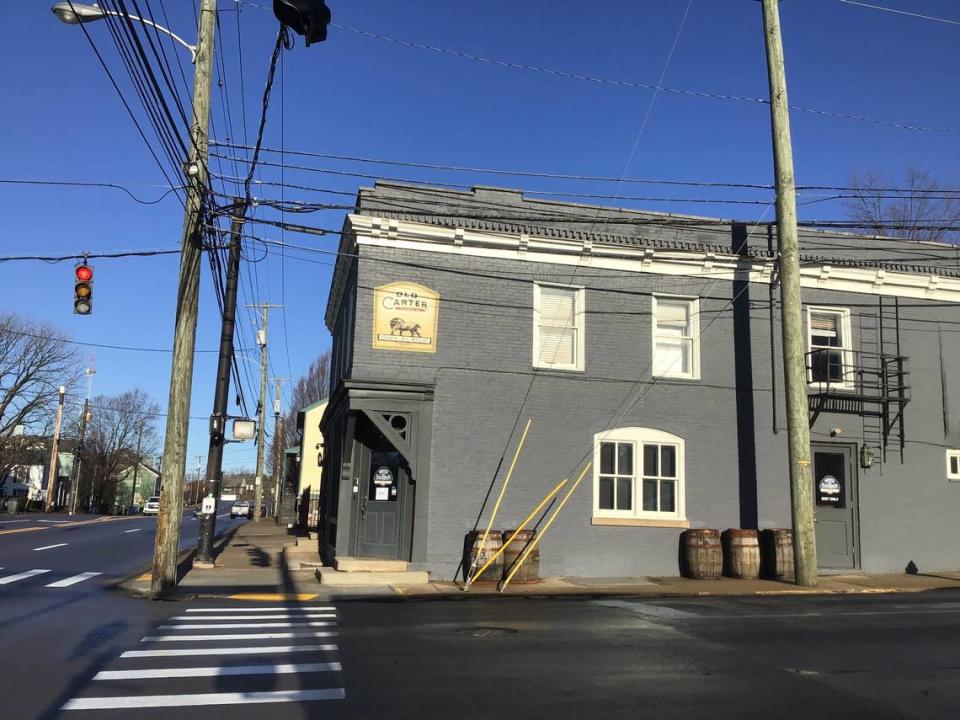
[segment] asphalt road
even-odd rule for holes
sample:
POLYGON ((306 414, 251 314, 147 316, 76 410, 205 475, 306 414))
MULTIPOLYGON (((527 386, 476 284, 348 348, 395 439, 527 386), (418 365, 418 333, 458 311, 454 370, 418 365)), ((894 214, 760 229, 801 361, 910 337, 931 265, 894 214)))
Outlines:
MULTIPOLYGON (((132 600, 109 589, 112 584, 143 569, 152 558, 156 524, 156 516, 103 519, 84 515, 72 516, 52 515, 0 515, 0 657, 5 658, 0 670, 0 719, 13 720, 53 717, 51 701, 78 681, 89 677, 88 669, 112 657, 117 643, 134 642, 165 612, 164 604, 132 600)), ((183 550, 195 546, 199 522, 189 512, 183 519, 180 545, 183 550)), ((218 533, 245 521, 229 519, 229 504, 223 504, 218 521, 218 533)))
POLYGON ((101 616, 78 623, 68 642, 57 642, 63 633, 60 608, 43 613, 45 634, 11 648, 9 623, 0 632, 0 645, 18 684, 7 683, 0 705, 8 718, 139 718, 188 720, 192 718, 485 718, 737 718, 957 718, 960 701, 960 594, 942 593, 807 597, 695 598, 679 600, 585 600, 510 599, 401 602, 279 603, 199 599, 159 603, 101 595, 101 616), (51 665, 62 663, 71 680, 44 684, 51 665), (26 688, 36 689, 35 703, 9 704, 10 695, 20 699, 26 688))

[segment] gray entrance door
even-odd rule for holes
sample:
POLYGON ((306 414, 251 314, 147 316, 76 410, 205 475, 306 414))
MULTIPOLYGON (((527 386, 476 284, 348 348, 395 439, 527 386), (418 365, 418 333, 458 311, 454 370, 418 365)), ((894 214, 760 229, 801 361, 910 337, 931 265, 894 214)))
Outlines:
POLYGON ((400 559, 403 534, 403 492, 407 483, 402 456, 394 449, 362 447, 362 454, 359 510, 360 514, 357 525, 357 554, 362 557, 388 558, 394 560, 400 559))
POLYGON ((856 544, 857 538, 857 499, 855 453, 853 447, 822 444, 813 444, 813 487, 815 507, 816 538, 818 566, 827 569, 851 569, 857 566, 856 544))

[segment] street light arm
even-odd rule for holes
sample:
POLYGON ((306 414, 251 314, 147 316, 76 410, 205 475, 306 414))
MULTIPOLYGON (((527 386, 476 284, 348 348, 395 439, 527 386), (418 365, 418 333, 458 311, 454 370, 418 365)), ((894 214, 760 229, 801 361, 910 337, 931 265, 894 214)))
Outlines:
POLYGON ((54 14, 63 22, 69 24, 83 24, 100 20, 109 15, 139 22, 167 35, 191 52, 191 63, 196 64, 197 47, 188 43, 182 38, 163 26, 145 18, 125 13, 108 10, 98 6, 71 2, 59 2, 51 8, 54 14))
POLYGON ((122 13, 108 10, 103 10, 104 15, 109 15, 124 18, 142 23, 151 27, 160 32, 166 34, 191 52, 191 63, 196 64, 197 47, 190 44, 182 38, 168 29, 148 19, 137 16, 122 13))

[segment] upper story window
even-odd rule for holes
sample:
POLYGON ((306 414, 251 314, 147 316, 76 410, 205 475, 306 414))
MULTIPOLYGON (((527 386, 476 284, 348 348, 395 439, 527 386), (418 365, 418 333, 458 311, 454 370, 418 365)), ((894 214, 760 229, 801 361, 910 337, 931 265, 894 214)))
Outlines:
POLYGON ((534 284, 533 366, 540 368, 583 371, 584 367, 584 289, 580 287, 534 284))
POLYGON ((684 439, 663 431, 639 427, 628 427, 597 434, 594 438, 594 517, 617 518, 685 520, 684 482, 684 439))
POLYGON ((807 316, 809 361, 808 359, 808 381, 838 387, 853 387, 852 336, 850 328, 850 310, 845 308, 807 307, 807 316))
POLYGON ((653 348, 652 371, 653 376, 698 379, 700 375, 699 344, 699 303, 697 299, 657 295, 652 299, 653 333, 653 348))
POLYGON ((960 449, 947 449, 946 453, 947 469, 947 480, 956 481, 960 482, 960 449))

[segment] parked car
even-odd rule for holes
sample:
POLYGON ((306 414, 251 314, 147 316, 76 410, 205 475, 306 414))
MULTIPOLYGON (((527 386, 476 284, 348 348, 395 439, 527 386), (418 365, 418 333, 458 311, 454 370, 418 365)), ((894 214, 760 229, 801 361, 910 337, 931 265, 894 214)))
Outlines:
POLYGON ((250 519, 252 518, 252 509, 250 501, 236 501, 231 508, 230 513, 230 518, 233 519, 240 516, 250 519))
POLYGON ((149 497, 142 510, 143 515, 157 515, 159 512, 160 500, 159 496, 149 497))

